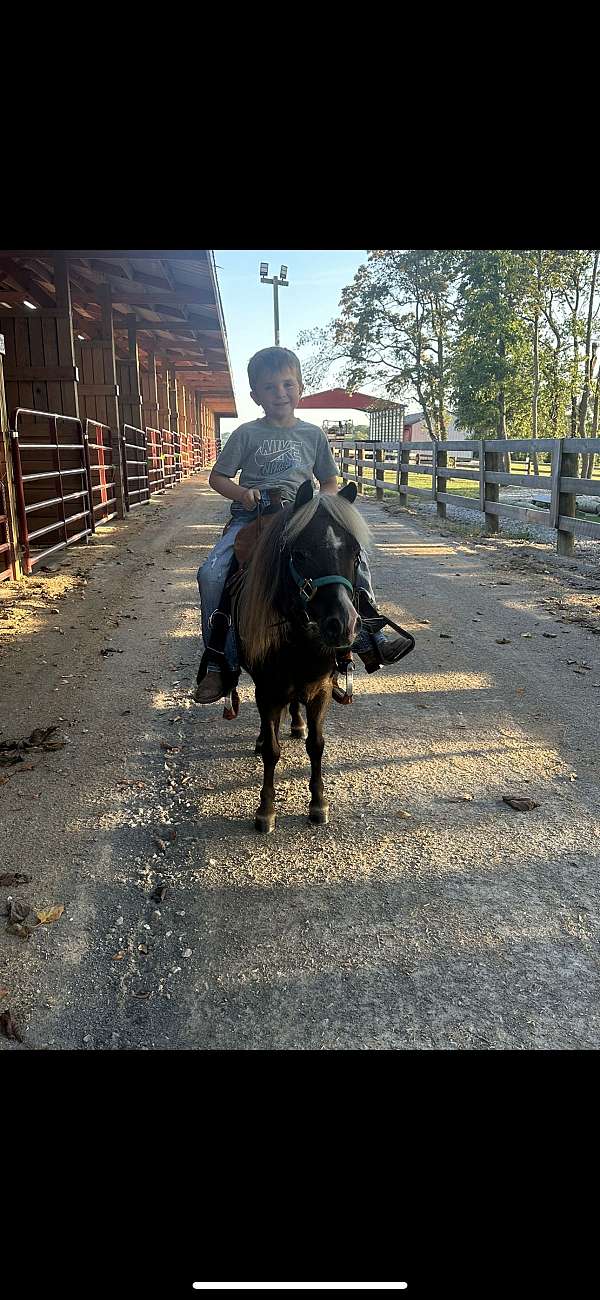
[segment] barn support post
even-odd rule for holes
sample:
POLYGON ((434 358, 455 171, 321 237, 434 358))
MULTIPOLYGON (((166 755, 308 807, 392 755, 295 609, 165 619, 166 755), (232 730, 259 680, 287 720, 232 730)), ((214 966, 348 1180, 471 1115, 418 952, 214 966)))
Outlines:
POLYGON ((6 521, 4 528, 0 527, 0 543, 3 543, 3 532, 10 551, 0 553, 0 571, 9 570, 8 576, 17 579, 23 576, 19 538, 17 509, 10 440, 11 439, 4 383, 3 366, 4 337, 0 334, 0 516, 5 512, 6 521))

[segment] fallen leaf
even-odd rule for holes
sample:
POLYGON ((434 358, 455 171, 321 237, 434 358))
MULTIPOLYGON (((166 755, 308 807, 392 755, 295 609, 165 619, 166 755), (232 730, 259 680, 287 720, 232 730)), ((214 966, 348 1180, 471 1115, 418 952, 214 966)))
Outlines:
POLYGON ((30 883, 32 877, 21 873, 12 873, 10 872, 0 875, 0 886, 7 886, 30 883))
POLYGON ((160 745, 163 750, 168 753, 176 753, 180 751, 180 746, 174 746, 163 740, 161 740, 160 745))
POLYGON ((440 639, 451 639, 451 634, 448 634, 440 633, 440 639))
POLYGON ((542 635, 546 638, 551 639, 556 639, 557 635, 553 633, 545 631, 542 635))
POLYGON ((153 836, 153 842, 159 851, 163 853, 166 852, 167 845, 164 840, 157 836, 153 836))
POLYGON ((132 996, 142 999, 150 998, 150 991, 133 991, 132 996))
MULTIPOLYGON (((395 815, 401 819, 412 819, 412 814, 404 810, 400 810, 395 815)), ((210 860, 213 861, 215 860, 210 860)))
POLYGON ((143 954, 148 954, 148 949, 147 945, 143 944, 139 944, 138 947, 138 951, 143 954))
POLYGON ((520 811, 527 811, 532 810, 540 806, 536 801, 530 798, 526 798, 513 796, 502 796, 503 801, 514 809, 520 811))
POLYGON ((473 801, 473 794, 463 794, 465 795, 447 797, 445 801, 451 803, 456 803, 473 801))
POLYGON ((0 988, 0 998, 4 998, 4 997, 9 995, 9 990, 5 988, 0 988))
MULTIPOLYGON (((163 901, 167 890, 167 884, 161 882, 156 885, 150 896, 154 901, 161 902, 163 901)), ((410 815, 408 814, 399 814, 402 815, 410 815)))
POLYGON ((64 911, 64 905, 56 905, 46 910, 36 912, 36 916, 39 923, 44 924, 53 922, 59 919, 64 911))
POLYGON ((501 645, 506 644, 510 644, 512 640, 505 638, 496 638, 496 643, 501 645))
POLYGON ((23 1041, 20 1031, 10 1011, 7 1009, 0 1014, 0 1028, 5 1037, 9 1039, 21 1042, 23 1041))
POLYGON ((112 959, 116 961, 122 960, 125 956, 126 954, 124 950, 118 952, 114 955, 112 959))

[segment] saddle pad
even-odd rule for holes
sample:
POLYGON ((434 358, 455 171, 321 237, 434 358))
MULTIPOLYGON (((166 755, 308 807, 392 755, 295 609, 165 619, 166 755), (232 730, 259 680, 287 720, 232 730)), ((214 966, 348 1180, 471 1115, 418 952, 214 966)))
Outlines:
POLYGON ((249 560, 256 547, 258 539, 271 525, 279 512, 268 514, 254 520, 239 531, 234 542, 234 553, 241 568, 249 560))

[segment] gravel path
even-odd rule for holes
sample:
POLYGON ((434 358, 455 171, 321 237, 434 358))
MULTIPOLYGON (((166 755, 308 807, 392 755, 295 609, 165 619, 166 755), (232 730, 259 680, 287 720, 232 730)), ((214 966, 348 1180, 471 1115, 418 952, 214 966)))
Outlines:
POLYGON ((30 751, 24 770, 0 768, 0 872, 27 872, 30 883, 0 888, 0 909, 12 895, 38 909, 64 903, 63 916, 22 939, 0 924, 0 1010, 10 1009, 24 1042, 0 1039, 0 1049, 397 1049, 598 1048, 598 855, 600 820, 596 735, 600 684, 600 588, 587 573, 537 548, 497 542, 479 545, 444 535, 428 523, 369 501, 361 505, 374 531, 373 574, 381 603, 418 638, 416 650, 396 667, 368 677, 358 665, 353 707, 333 706, 327 726, 324 773, 332 811, 328 828, 307 823, 309 763, 303 745, 286 737, 278 770, 279 813, 276 833, 262 838, 251 828, 263 764, 252 754, 258 719, 248 678, 243 678, 241 717, 227 724, 218 705, 202 709, 189 699, 200 650, 195 570, 221 529, 227 508, 206 486, 204 475, 100 533, 93 545, 66 556, 53 573, 0 587, 0 672, 4 696, 0 741, 55 724, 68 743, 57 752, 30 751), (501 801, 505 793, 531 797, 540 807, 521 814, 501 801))

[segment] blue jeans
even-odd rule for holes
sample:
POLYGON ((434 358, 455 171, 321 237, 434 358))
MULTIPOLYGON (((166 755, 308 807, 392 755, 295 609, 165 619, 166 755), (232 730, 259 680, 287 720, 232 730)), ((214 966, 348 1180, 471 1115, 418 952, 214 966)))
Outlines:
MULTIPOLYGON (((235 518, 224 536, 220 538, 204 563, 198 569, 197 578, 201 601, 202 633, 205 647, 209 645, 210 633, 210 617, 219 606, 224 584, 234 552, 235 539, 240 530, 257 517, 255 512, 244 511, 244 517, 235 518)), ((375 605, 375 598, 372 588, 371 576, 366 553, 361 549, 356 578, 356 587, 365 591, 370 602, 375 605)), ((227 633, 224 651, 228 665, 235 672, 239 667, 234 629, 230 627, 227 633)), ((352 647, 358 652, 367 650, 370 644, 368 634, 361 629, 352 647)))

